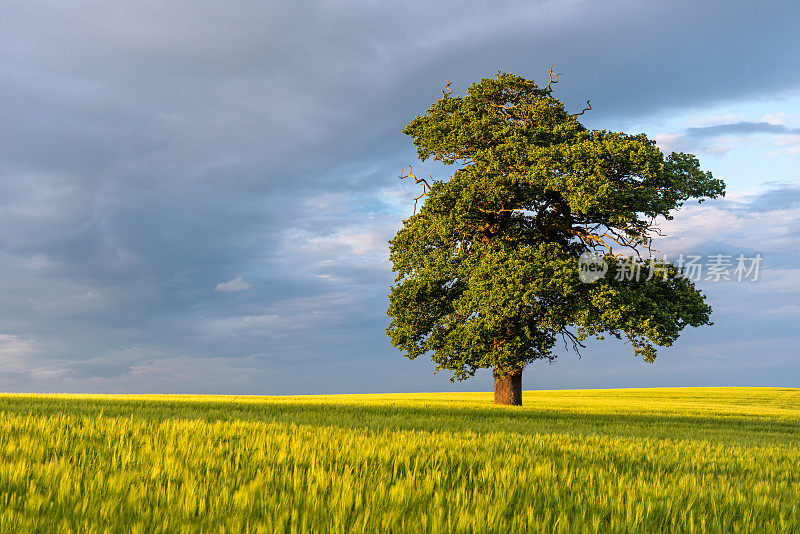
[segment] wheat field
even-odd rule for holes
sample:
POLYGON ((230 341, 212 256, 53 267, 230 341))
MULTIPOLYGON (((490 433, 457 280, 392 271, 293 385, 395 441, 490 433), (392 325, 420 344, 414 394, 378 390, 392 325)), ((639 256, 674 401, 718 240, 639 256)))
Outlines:
POLYGON ((673 388, 653 389, 549 391, 525 391, 523 408, 492 406, 490 393, 308 396, 301 397, 112 395, 0 395, 0 531, 5 532, 710 532, 800 532, 800 389, 756 388, 673 388))

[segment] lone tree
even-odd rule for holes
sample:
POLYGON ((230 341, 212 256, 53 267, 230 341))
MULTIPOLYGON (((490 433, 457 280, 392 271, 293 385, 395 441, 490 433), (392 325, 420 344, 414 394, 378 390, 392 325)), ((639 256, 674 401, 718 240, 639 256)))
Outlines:
POLYGON ((712 325, 704 295, 671 263, 641 256, 652 251, 652 238, 658 235, 657 218, 670 219, 686 200, 724 196, 724 182, 701 170, 694 155, 674 152, 666 157, 647 136, 586 129, 577 118, 592 107, 571 115, 553 94, 552 85, 558 81, 551 68, 549 84, 542 87, 522 77, 504 72, 471 85, 465 96, 453 95, 448 85, 441 98, 403 129, 417 147, 419 158, 458 166, 449 180, 427 180, 405 173, 422 186, 421 204, 389 243, 396 280, 390 291, 388 336, 411 359, 429 352, 438 369, 452 371, 451 381, 469 378, 480 368, 492 368, 495 380, 495 404, 522 405, 522 368, 538 359, 554 360, 556 343, 578 350, 585 338, 609 335, 629 340, 636 354, 653 363, 657 346, 671 346, 685 326, 712 325), (609 269, 594 283, 581 282, 578 257, 587 253, 597 254, 609 269))

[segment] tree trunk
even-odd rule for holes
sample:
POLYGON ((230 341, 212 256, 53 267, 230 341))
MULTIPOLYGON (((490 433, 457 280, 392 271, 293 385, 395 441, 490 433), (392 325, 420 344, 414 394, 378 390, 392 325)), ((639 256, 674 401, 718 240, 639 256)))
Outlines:
POLYGON ((513 371, 502 378, 498 378, 497 374, 499 371, 496 367, 495 373, 494 405, 505 405, 522 406, 522 370, 518 369, 513 371))

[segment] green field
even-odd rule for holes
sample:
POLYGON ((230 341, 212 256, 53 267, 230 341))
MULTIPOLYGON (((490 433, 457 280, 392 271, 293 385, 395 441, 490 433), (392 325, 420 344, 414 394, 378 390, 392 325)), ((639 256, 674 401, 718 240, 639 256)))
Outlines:
POLYGON ((670 389, 525 391, 523 408, 492 406, 489 393, 313 396, 304 397, 0 395, 0 531, 57 531, 404 532, 445 531, 547 532, 670 531, 695 532, 800 532, 800 389, 754 388, 684 388, 670 389))

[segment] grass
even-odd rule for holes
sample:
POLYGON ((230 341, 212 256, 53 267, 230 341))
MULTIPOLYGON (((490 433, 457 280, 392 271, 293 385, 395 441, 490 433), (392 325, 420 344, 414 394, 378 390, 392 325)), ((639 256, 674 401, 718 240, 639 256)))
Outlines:
POLYGON ((129 532, 421 532, 426 531, 493 532, 800 532, 800 389, 754 388, 673 388, 667 389, 550 391, 524 392, 524 408, 492 407, 490 393, 265 397, 116 395, 0 395, 0 531, 129 532))

